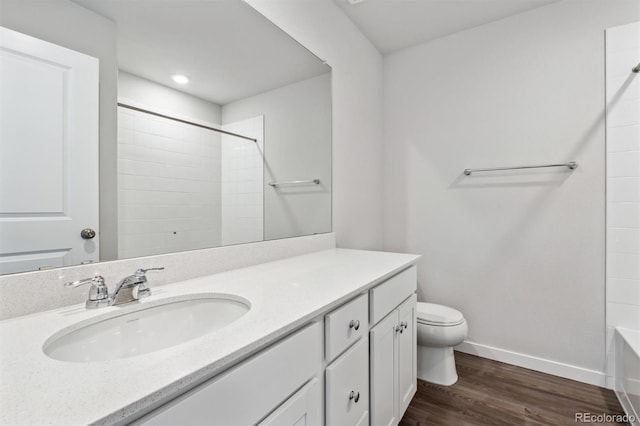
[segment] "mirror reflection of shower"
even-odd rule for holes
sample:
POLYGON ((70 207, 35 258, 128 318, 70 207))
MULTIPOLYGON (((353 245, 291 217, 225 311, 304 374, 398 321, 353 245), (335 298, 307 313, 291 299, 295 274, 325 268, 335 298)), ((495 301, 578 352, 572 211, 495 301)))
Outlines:
POLYGON ((127 73, 120 72, 120 97, 118 111, 118 258, 124 258, 258 241, 263 240, 263 165, 264 117, 260 116, 222 125, 218 122, 208 121, 169 110, 166 106, 178 97, 182 104, 191 104, 191 112, 199 111, 199 116, 221 117, 219 106, 183 93, 127 73), (139 99, 155 104, 141 103, 139 99))

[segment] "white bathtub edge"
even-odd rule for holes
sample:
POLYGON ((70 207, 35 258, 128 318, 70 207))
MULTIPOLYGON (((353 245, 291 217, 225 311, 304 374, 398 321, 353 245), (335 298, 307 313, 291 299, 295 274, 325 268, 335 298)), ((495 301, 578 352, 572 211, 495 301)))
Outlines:
POLYGON ((627 378, 623 378, 624 359, 623 355, 632 355, 637 361, 637 365, 640 365, 640 331, 616 327, 615 332, 615 341, 614 345, 615 349, 614 374, 614 391, 622 407, 629 418, 629 423, 633 426, 640 426, 640 406, 635 408, 626 391, 625 382, 627 378))

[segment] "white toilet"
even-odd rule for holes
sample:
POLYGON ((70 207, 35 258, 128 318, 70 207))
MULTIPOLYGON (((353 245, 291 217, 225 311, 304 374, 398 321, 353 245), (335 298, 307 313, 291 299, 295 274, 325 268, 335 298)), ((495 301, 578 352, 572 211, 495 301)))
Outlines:
POLYGON ((453 385, 458 379, 455 363, 453 347, 459 344, 465 339, 468 329, 467 324, 461 312, 455 309, 445 306, 431 303, 417 302, 417 378, 433 383, 443 385, 453 385))

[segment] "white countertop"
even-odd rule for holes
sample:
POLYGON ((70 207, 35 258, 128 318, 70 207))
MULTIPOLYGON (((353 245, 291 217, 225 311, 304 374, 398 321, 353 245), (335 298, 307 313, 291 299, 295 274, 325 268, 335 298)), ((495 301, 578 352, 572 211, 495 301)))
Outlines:
POLYGON ((0 424, 16 425, 29 424, 110 424, 117 423, 150 407, 160 400, 165 400, 220 372, 235 362, 248 356, 311 320, 341 304, 418 261, 419 256, 403 254, 340 249, 333 249, 153 288, 153 277, 149 278, 153 294, 135 305, 153 304, 189 294, 226 293, 243 297, 251 303, 251 310, 238 320, 220 330, 176 346, 143 355, 113 361, 76 363, 58 361, 47 357, 42 350, 44 342, 52 335, 79 322, 132 309, 133 304, 89 310, 82 305, 75 305, 0 322, 0 424))

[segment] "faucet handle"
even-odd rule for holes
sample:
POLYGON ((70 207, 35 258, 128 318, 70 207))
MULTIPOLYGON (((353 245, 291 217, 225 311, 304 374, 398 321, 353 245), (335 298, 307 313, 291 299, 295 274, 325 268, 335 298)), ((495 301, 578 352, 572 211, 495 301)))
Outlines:
POLYGON ((136 297, 139 299, 150 296, 151 294, 151 290, 148 285, 145 276, 146 272, 151 271, 157 271, 164 270, 164 267, 158 267, 154 268, 145 268, 147 269, 140 268, 135 271, 135 276, 141 279, 141 281, 137 288, 137 293, 136 297))
POLYGON ((75 288, 81 286, 81 285, 98 283, 100 280, 104 285, 104 278, 101 276, 96 274, 94 277, 88 278, 83 279, 71 282, 64 283, 64 287, 69 288, 75 288))
POLYGON ((86 304, 86 308, 96 308, 104 306, 108 306, 110 302, 108 288, 103 277, 97 274, 92 278, 87 278, 72 282, 65 283, 65 287, 70 288, 75 288, 85 284, 91 284, 91 286, 86 304))
POLYGON ((136 270, 135 275, 137 276, 141 276, 145 274, 149 271, 158 271, 166 269, 163 267, 156 267, 154 268, 145 268, 147 269, 140 268, 136 270))

